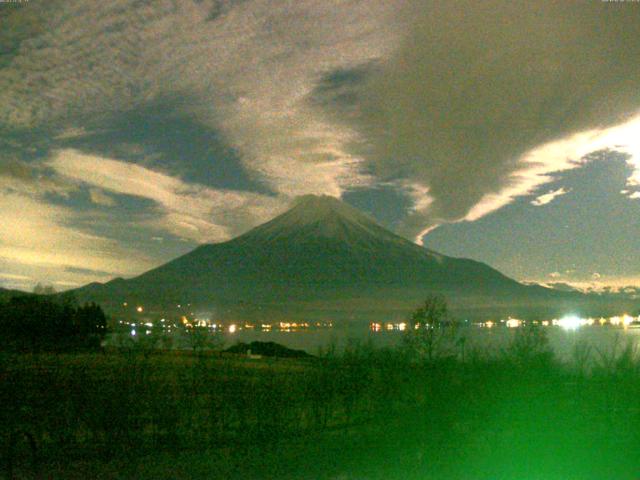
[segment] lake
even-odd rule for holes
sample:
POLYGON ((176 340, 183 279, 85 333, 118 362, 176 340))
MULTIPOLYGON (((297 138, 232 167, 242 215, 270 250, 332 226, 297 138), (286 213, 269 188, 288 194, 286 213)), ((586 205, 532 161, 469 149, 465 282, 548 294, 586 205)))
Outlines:
MULTIPOLYGON (((340 352, 349 341, 369 343, 376 347, 393 347, 400 343, 407 325, 403 323, 385 324, 368 323, 355 321, 345 322, 309 324, 283 323, 263 326, 255 325, 230 324, 208 325, 218 329, 217 335, 222 335, 226 348, 238 342, 248 343, 253 341, 276 342, 289 348, 303 350, 315 355, 322 349, 333 346, 340 352)), ((621 320, 626 318, 631 323, 632 317, 613 317, 602 324, 596 321, 590 324, 575 322, 559 322, 553 325, 548 321, 538 327, 544 330, 554 351, 559 359, 566 361, 571 360, 577 347, 590 349, 592 357, 617 353, 630 343, 635 349, 640 339, 640 330, 635 322, 625 325, 621 320)), ((502 323, 472 324, 462 324, 458 329, 458 338, 464 338, 464 351, 469 352, 475 349, 491 353, 505 348, 522 327, 519 320, 509 319, 502 323)), ((132 339, 137 340, 148 335, 153 335, 150 323, 145 324, 131 325, 132 339)), ((175 348, 190 348, 188 337, 174 334, 181 328, 173 328, 173 344, 175 348)), ((117 344, 116 336, 109 335, 106 344, 117 344)), ((119 337, 128 336, 125 330, 119 337)))
MULTIPOLYGON (((404 333, 398 330, 373 332, 368 324, 339 324, 331 328, 314 330, 284 331, 268 331, 242 330, 225 334, 225 341, 228 346, 236 342, 271 341, 296 349, 301 349, 313 354, 333 343, 339 352, 350 339, 363 342, 370 342, 377 347, 399 345, 404 333)), ((566 329, 556 326, 542 327, 547 334, 551 346, 560 360, 567 361, 572 359, 577 345, 589 345, 593 355, 617 353, 630 342, 636 349, 640 338, 640 329, 594 325, 571 329, 566 329)), ((465 346, 467 352, 474 348, 495 351, 505 347, 519 330, 502 326, 491 328, 483 328, 473 325, 459 328, 458 335, 466 339, 465 346)))

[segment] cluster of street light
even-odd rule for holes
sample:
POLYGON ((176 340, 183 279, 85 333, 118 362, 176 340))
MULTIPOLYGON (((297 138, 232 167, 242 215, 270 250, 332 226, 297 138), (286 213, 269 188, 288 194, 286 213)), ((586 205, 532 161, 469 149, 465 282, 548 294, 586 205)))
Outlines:
POLYGON ((628 328, 632 328, 637 325, 640 326, 640 316, 636 317, 626 314, 617 316, 596 318, 590 317, 585 318, 574 314, 570 314, 562 317, 550 320, 535 321, 527 321, 510 317, 496 322, 492 321, 481 322, 477 324, 481 328, 493 328, 497 326, 505 326, 508 328, 516 328, 528 325, 537 325, 545 327, 553 326, 557 326, 567 330, 575 330, 581 327, 598 325, 601 326, 610 326, 628 328))
MULTIPOLYGON (((495 321, 489 320, 481 322, 471 323, 473 326, 489 329, 499 327, 514 328, 518 328, 529 325, 548 327, 556 326, 566 330, 575 330, 581 327, 588 326, 608 326, 630 328, 640 327, 640 316, 636 317, 626 314, 617 316, 596 318, 590 317, 584 318, 574 314, 570 314, 562 317, 549 320, 537 320, 529 321, 511 317, 495 321)), ((372 322, 368 325, 371 331, 377 333, 386 331, 391 332, 403 332, 410 328, 408 323, 404 322, 372 322)), ((469 324, 466 320, 463 324, 469 324)), ((418 324, 415 328, 419 328, 418 324)))

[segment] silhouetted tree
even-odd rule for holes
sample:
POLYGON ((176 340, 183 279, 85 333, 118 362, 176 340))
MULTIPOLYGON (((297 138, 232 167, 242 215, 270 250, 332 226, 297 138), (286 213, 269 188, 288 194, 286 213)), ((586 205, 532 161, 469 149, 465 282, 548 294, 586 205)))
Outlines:
POLYGON ((56 292, 55 288, 51 285, 43 285, 41 282, 37 283, 33 290, 33 293, 39 295, 52 295, 56 293, 56 292))
POLYGON ((94 303, 91 303, 77 309, 72 316, 74 334, 79 337, 79 340, 88 342, 88 346, 99 347, 100 343, 105 337, 107 330, 107 319, 101 307, 94 303))
POLYGON ((219 350, 222 346, 224 341, 221 335, 212 332, 206 327, 198 326, 194 326, 191 328, 187 329, 188 339, 189 345, 194 353, 201 354, 205 351, 210 350, 219 350))
POLYGON ((455 326, 450 317, 447 303, 444 297, 437 295, 430 295, 424 303, 411 314, 403 340, 406 347, 412 355, 431 361, 444 354, 449 352, 455 338, 455 326))
POLYGON ((506 358, 513 364, 517 366, 529 368, 536 366, 542 367, 550 365, 553 359, 553 352, 551 348, 547 334, 547 329, 531 324, 517 329, 511 341, 503 351, 506 358))

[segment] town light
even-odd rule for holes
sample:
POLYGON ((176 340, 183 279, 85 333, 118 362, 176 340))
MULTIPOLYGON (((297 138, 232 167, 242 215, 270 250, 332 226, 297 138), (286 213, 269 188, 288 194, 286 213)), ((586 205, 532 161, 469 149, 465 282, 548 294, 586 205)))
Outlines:
POLYGON ((558 320, 557 324, 562 328, 566 330, 575 330, 582 325, 582 321, 578 316, 574 315, 568 315, 558 320))
POLYGON ((509 328, 517 328, 521 326, 522 325, 522 321, 518 319, 510 318, 506 321, 506 326, 509 328))

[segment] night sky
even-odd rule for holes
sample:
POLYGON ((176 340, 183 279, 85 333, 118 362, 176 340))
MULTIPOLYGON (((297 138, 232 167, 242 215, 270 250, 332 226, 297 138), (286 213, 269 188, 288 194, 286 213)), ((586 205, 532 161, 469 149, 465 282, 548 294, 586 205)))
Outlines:
POLYGON ((133 276, 190 250, 200 243, 225 241, 283 212, 297 196, 310 193, 336 196, 365 211, 395 232, 445 254, 482 260, 520 281, 572 283, 582 287, 640 285, 640 3, 566 0, 500 1, 213 0, 149 1, 31 0, 0 5, 0 286, 30 290, 38 281, 61 290, 118 276, 133 276))

